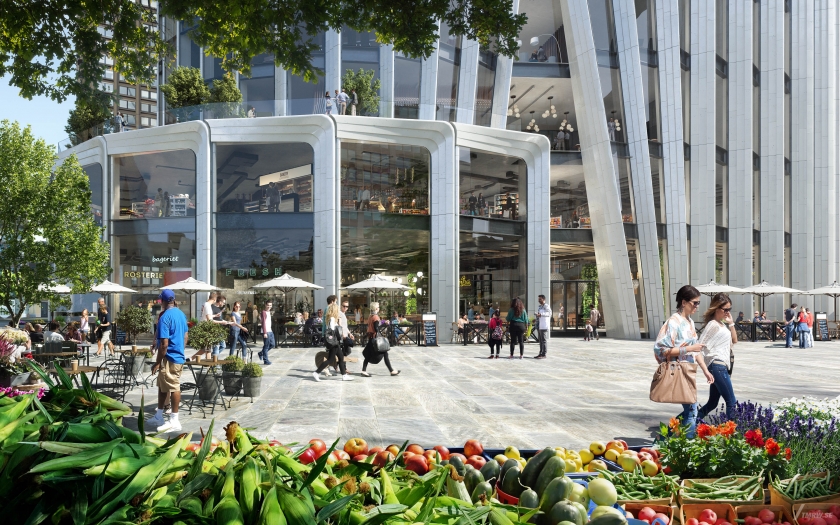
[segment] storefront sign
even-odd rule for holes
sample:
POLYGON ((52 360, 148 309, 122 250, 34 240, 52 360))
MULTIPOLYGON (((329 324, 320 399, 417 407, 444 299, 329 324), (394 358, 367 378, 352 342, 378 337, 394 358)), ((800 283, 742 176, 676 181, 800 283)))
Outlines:
POLYGON ((152 263, 174 262, 178 262, 179 256, 162 256, 158 257, 153 255, 152 258, 152 263))
POLYGON ((221 270, 225 272, 225 276, 230 276, 242 278, 247 278, 252 277, 256 278, 263 277, 278 277, 282 275, 282 270, 281 266, 276 268, 258 268, 236 269, 227 268, 221 270))
POLYGON ((161 279, 164 277, 164 272, 158 272, 136 271, 125 271, 123 275, 126 278, 138 278, 161 279))

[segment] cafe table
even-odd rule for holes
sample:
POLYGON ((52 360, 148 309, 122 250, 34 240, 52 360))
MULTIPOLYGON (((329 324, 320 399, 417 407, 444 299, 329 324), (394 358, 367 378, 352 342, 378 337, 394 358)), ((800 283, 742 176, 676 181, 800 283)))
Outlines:
POLYGON ((151 378, 151 373, 144 379, 142 379, 142 366, 135 375, 133 371, 126 358, 129 356, 133 356, 144 355, 151 352, 149 349, 138 350, 128 349, 115 349, 115 353, 120 355, 118 366, 122 366, 128 381, 127 389, 130 390, 136 386, 149 386, 149 381, 151 378))
MULTIPOLYGON (((78 380, 78 375, 84 373, 90 374, 94 374, 91 383, 95 383, 95 380, 98 375, 99 368, 94 366, 89 366, 79 365, 75 370, 70 367, 60 367, 67 375, 72 377, 74 382, 77 386, 81 387, 78 380)), ((50 371, 51 374, 56 375, 58 374, 57 370, 53 368, 50 371)))
POLYGON ((188 412, 190 416, 197 397, 199 397, 202 388, 213 388, 212 400, 198 399, 201 403, 200 408, 203 414, 207 406, 211 406, 211 415, 214 414, 216 404, 221 402, 222 407, 226 410, 230 407, 225 402, 223 394, 222 378, 220 368, 223 362, 218 360, 208 359, 210 360, 188 361, 185 363, 194 377, 195 383, 195 392, 190 401, 188 408, 188 412), (207 382, 213 382, 208 385, 207 382), (214 388, 212 383, 215 383, 214 388))

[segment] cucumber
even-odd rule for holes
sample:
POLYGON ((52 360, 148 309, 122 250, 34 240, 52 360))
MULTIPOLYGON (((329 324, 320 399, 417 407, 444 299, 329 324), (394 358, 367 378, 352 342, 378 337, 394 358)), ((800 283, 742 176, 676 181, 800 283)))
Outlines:
POLYGON ((552 525, 556 525, 563 521, 567 521, 575 523, 577 525, 583 525, 585 520, 585 516, 582 516, 577 507, 567 501, 560 501, 553 505, 548 514, 549 524, 552 525))
POLYGON ((486 482, 481 472, 473 468, 474 469, 468 469, 464 477, 464 482, 469 493, 472 494, 475 489, 479 483, 486 482))
POLYGON ((541 496, 540 503, 540 509, 547 515, 555 504, 563 500, 567 500, 573 489, 574 482, 566 476, 553 479, 548 485, 541 496))
POLYGON ((466 468, 464 464, 458 456, 450 456, 449 463, 454 466, 459 476, 464 476, 466 472, 466 468))
POLYGON ((589 521, 589 525, 627 525, 628 521, 627 521, 626 517, 620 515, 619 513, 607 512, 589 521))
POLYGON ((489 483, 485 481, 481 481, 483 482, 478 483, 472 493, 471 498, 473 503, 476 503, 480 501, 482 495, 484 495, 485 499, 489 499, 492 495, 493 489, 489 483))
POLYGON ((546 447, 531 459, 526 465, 522 472, 520 482, 527 487, 534 488, 538 476, 549 459, 556 456, 556 451, 550 447, 546 447))
POLYGON ((555 456, 548 459, 536 480, 534 489, 539 496, 542 496, 545 489, 552 480, 557 477, 561 477, 565 475, 565 460, 555 455, 555 456))
POLYGON ((513 467, 508 469, 503 478, 501 486, 503 492, 511 496, 518 498, 525 488, 521 484, 519 480, 521 473, 520 469, 517 467, 513 467))
POLYGON ((500 471, 499 480, 503 480, 508 469, 515 467, 521 469, 520 463, 516 460, 512 459, 508 459, 501 467, 500 471))
POLYGON ((534 490, 530 489, 525 489, 521 494, 519 498, 519 505, 524 508, 535 509, 539 507, 539 498, 537 494, 534 490))
POLYGON ((488 481, 491 485, 495 486, 497 480, 500 479, 500 474, 501 468, 499 464, 496 460, 489 460, 480 470, 484 480, 488 481))

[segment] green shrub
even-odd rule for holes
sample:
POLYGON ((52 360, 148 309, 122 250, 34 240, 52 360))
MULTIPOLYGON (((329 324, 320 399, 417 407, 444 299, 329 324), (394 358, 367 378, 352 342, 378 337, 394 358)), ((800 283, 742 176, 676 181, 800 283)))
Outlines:
POLYGON ((116 317, 116 323, 121 329, 131 336, 131 340, 135 342, 137 334, 142 333, 148 333, 153 331, 153 322, 151 314, 148 309, 130 305, 123 308, 116 317))
POLYGON ((224 361, 222 365, 222 370, 226 372, 233 372, 242 371, 245 365, 245 363, 240 357, 236 356, 228 356, 224 361))
POLYGON ((213 346, 225 340, 228 334, 228 328, 224 325, 219 324, 212 321, 203 321, 198 323, 189 330, 189 344, 194 348, 201 350, 208 350, 213 346))
POLYGON ((243 377, 261 377, 263 374, 263 368, 259 365, 255 363, 248 363, 243 366, 242 373, 243 377))

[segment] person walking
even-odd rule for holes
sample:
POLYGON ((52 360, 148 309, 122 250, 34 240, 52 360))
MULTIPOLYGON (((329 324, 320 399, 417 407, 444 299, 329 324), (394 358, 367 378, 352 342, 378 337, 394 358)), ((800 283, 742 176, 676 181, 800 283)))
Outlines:
POLYGON ((80 319, 79 330, 82 335, 83 342, 88 341, 90 330, 89 319, 90 315, 88 309, 84 308, 82 311, 80 319))
POLYGON ((547 355, 547 340, 549 336, 549 332, 551 323, 552 313, 551 309, 547 303, 545 295, 540 294, 538 297, 538 301, 539 305, 536 313, 539 345, 540 349, 539 354, 534 358, 539 359, 544 359, 547 355))
POLYGON ((157 324, 157 359, 151 370, 152 375, 160 372, 157 379, 158 391, 158 403, 155 416, 149 419, 149 424, 156 427, 157 432, 180 432, 182 428, 179 419, 179 406, 181 397, 180 386, 180 378, 185 360, 185 348, 188 341, 188 329, 186 316, 175 304, 175 295, 172 290, 166 289, 160 293, 159 298, 163 306, 164 310, 157 324), (163 415, 168 398, 171 406, 171 414, 168 422, 164 422, 163 415))
POLYGON ((257 334, 261 326, 260 321, 260 314, 257 306, 255 301, 254 305, 249 303, 250 310, 251 334, 253 343, 256 344, 257 342, 257 334))
POLYGON ((98 349, 95 355, 99 356, 103 352, 103 347, 107 348, 111 356, 115 355, 113 343, 111 341, 111 325, 109 313, 104 298, 100 297, 98 301, 99 308, 98 313, 97 327, 98 333, 98 349))
MULTIPOLYGON (((696 311, 700 304, 700 293, 694 286, 686 285, 678 290, 676 298, 676 311, 664 324, 658 334, 653 349, 657 363, 674 359, 691 363, 697 362, 710 385, 714 382, 714 378, 708 370, 703 359, 695 359, 695 355, 699 355, 704 347, 698 343, 694 323, 691 317, 696 311)), ((698 405, 696 401, 682 404, 683 410, 679 417, 683 425, 688 426, 687 437, 692 439, 695 435, 698 405)))
POLYGON ((736 330, 731 315, 731 301, 728 295, 723 293, 718 293, 711 298, 710 306, 703 316, 705 327, 699 340, 699 344, 704 345, 702 352, 702 357, 708 370, 714 379, 710 387, 709 398, 706 404, 698 410, 698 419, 702 419, 717 409, 721 396, 726 404, 726 417, 731 420, 734 416, 735 406, 737 402, 732 385, 728 364, 730 360, 732 346, 738 342, 736 330))
POLYGON ((359 98, 354 89, 351 89, 350 100, 351 110, 351 114, 352 116, 356 116, 357 112, 357 106, 359 103, 359 98))
POLYGON ((594 339, 599 340, 598 326, 599 324, 601 314, 597 308, 597 306, 594 302, 590 312, 590 320, 592 324, 594 339))
POLYGON ((520 354, 519 358, 522 359, 524 352, 524 335, 526 331, 529 320, 524 304, 520 298, 516 297, 511 301, 511 306, 506 318, 509 326, 508 331, 510 335, 510 359, 514 358, 514 349, 517 341, 519 345, 520 354))
POLYGON ((785 348, 792 348, 792 345, 796 324, 797 313, 796 312, 797 304, 793 302, 790 307, 784 311, 785 323, 784 328, 786 337, 785 348))
POLYGON ((805 307, 801 305, 797 318, 796 330, 799 336, 799 348, 808 348, 808 337, 809 335, 808 318, 805 307))
POLYGON ((343 340, 350 334, 340 325, 340 311, 334 299, 328 306, 325 319, 329 333, 325 331, 325 339, 328 352, 328 357, 318 367, 313 373, 313 378, 316 382, 320 382, 320 375, 329 365, 333 359, 337 359, 341 375, 343 381, 351 381, 355 379, 347 373, 344 359, 343 344, 343 340), (330 339, 334 340, 334 344, 329 343, 330 339), (329 335, 335 335, 332 339, 329 335))
MULTIPOLYGON (((223 319, 223 312, 226 303, 226 299, 223 295, 219 294, 216 297, 216 302, 210 305, 210 311, 212 312, 212 316, 211 320, 215 323, 225 326, 229 326, 231 323, 223 319)), ((211 355, 219 355, 226 347, 226 342, 223 340, 212 347, 211 355)))
POLYGON ((325 114, 329 115, 333 113, 333 102, 329 91, 325 91, 325 114))
POLYGON ((813 331, 814 317, 812 313, 809 308, 806 308, 806 312, 808 329, 808 340, 806 348, 810 348, 813 347, 813 331))
POLYGON ((499 357, 504 335, 503 328, 503 323, 500 317, 500 310, 495 310, 492 315, 489 322, 489 332, 488 343, 490 347, 490 359, 498 359, 499 357), (495 356, 494 353, 494 348, 495 350, 495 356))
POLYGON ((371 305, 371 315, 368 321, 368 341, 363 351, 364 360, 361 375, 365 377, 370 377, 370 374, 366 371, 369 363, 375 364, 384 359, 387 368, 392 376, 399 375, 400 371, 394 371, 389 359, 388 354, 390 347, 386 339, 377 337, 380 320, 378 315, 379 309, 379 303, 373 302, 371 305))
POLYGON ((263 349, 258 353, 258 357, 262 359, 265 365, 272 365, 268 357, 269 351, 275 346, 275 340, 272 328, 271 310, 273 305, 272 301, 268 300, 265 304, 264 310, 261 313, 261 322, 264 341, 263 349))
POLYGON ((238 301, 234 302, 231 314, 230 331, 232 341, 229 355, 235 355, 236 353, 237 343, 239 343, 242 349, 242 358, 247 359, 249 349, 247 342, 247 336, 248 330, 243 323, 243 314, 241 310, 241 303, 238 301))

